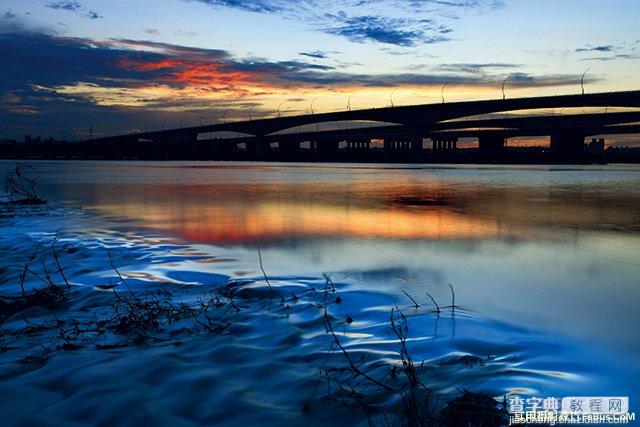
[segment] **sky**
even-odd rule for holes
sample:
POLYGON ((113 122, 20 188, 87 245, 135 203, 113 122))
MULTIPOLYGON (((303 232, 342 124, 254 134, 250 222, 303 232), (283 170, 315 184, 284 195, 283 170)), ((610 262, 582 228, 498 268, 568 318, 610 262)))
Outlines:
POLYGON ((26 134, 75 139, 121 133, 312 112, 441 102, 441 95, 448 101, 500 98, 504 79, 506 97, 580 93, 580 79, 583 72, 586 92, 640 89, 640 3, 636 0, 324 0, 108 0, 1 0, 0 5, 0 138, 21 138, 26 134))

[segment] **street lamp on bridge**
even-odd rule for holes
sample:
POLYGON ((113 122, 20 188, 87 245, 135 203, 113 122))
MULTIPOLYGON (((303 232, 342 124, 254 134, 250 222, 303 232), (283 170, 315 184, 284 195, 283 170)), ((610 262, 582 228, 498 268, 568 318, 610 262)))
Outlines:
POLYGON ((582 74, 580 83, 581 85, 581 93, 583 96, 585 92, 584 89, 584 78, 586 74, 590 69, 588 67, 582 74))
POLYGON ((502 85, 502 92, 503 100, 507 99, 506 98, 505 91, 505 85, 507 81, 511 76, 509 75, 503 80, 502 85))
POLYGON ((394 93, 398 90, 396 89, 395 89, 391 92, 390 99, 389 97, 390 101, 391 107, 394 107, 393 98, 394 93))
POLYGON ((442 87, 441 90, 441 96, 442 102, 444 105, 445 101, 444 96, 444 91, 445 87, 449 85, 449 82, 445 82, 442 87))
POLYGON ((278 106, 277 110, 277 114, 278 118, 281 118, 281 110, 280 110, 282 105, 287 101, 285 100, 286 101, 282 101, 278 106))
POLYGON ((318 98, 317 97, 313 99, 310 104, 310 110, 312 115, 314 114, 313 105, 318 98))

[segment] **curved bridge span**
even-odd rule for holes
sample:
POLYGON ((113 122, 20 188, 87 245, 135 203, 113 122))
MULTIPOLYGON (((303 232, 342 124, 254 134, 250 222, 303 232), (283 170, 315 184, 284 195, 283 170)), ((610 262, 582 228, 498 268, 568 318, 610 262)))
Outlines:
POLYGON ((304 149, 306 159, 328 161, 337 158, 336 154, 349 152, 349 160, 368 159, 372 140, 383 140, 383 160, 406 161, 436 160, 441 154, 451 158, 456 153, 458 138, 478 137, 481 161, 500 161, 507 138, 523 136, 551 136, 550 152, 556 161, 568 163, 585 161, 585 139, 589 136, 638 132, 640 119, 640 101, 640 90, 576 95, 547 96, 399 106, 259 119, 137 133, 81 141, 77 146, 90 154, 83 157, 97 158, 103 150, 125 158, 199 158, 226 159, 236 158, 251 159, 295 160, 304 149), (378 122, 386 125, 352 126, 348 129, 304 131, 299 127, 332 122, 378 122), (598 107, 598 113, 547 115, 526 114, 526 110, 575 108, 584 109, 598 107), (242 137, 204 139, 205 135, 219 132, 233 132, 246 135, 242 137), (517 112, 507 117, 477 119, 473 116, 517 112), (625 112, 606 112, 606 107, 631 109, 625 112), (431 139, 432 148, 425 147, 425 138, 431 139))
POLYGON ((133 134, 125 136, 155 140, 185 135, 226 131, 235 132, 256 136, 262 136, 305 125, 344 121, 368 121, 383 122, 415 127, 426 128, 430 125, 444 121, 484 114, 509 112, 523 110, 556 108, 619 107, 640 107, 640 90, 579 95, 567 95, 506 99, 473 101, 388 107, 301 115, 233 122, 133 134))

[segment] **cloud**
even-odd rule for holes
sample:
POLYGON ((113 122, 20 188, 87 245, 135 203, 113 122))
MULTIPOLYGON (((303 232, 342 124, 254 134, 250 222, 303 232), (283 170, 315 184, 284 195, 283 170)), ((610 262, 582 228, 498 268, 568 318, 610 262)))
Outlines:
POLYGON ((575 49, 575 52, 581 53, 594 54, 596 53, 607 54, 594 57, 586 57, 579 60, 584 61, 610 61, 617 60, 640 59, 640 54, 639 50, 640 44, 640 39, 634 42, 622 41, 624 42, 606 44, 588 45, 575 49))
POLYGON ((610 52, 614 50, 614 46, 612 45, 601 45, 593 46, 587 45, 587 46, 575 49, 575 52, 610 52))
POLYGON ((447 37, 439 35, 427 35, 422 29, 411 29, 415 24, 413 20, 402 18, 387 18, 379 16, 366 16, 348 17, 337 15, 332 17, 333 21, 340 22, 336 27, 325 29, 327 33, 343 36, 354 42, 361 43, 369 41, 400 46, 414 46, 418 44, 429 44, 447 41, 447 37))
POLYGON ((584 58, 579 61, 601 61, 603 62, 617 60, 621 60, 640 59, 640 54, 632 54, 621 53, 608 56, 604 56, 584 58))
POLYGON ((484 74, 492 70, 513 69, 520 68, 521 64, 507 63, 497 63, 456 63, 442 64, 434 68, 435 70, 449 72, 458 72, 474 74, 484 74))
POLYGON ((91 19, 98 19, 103 18, 103 16, 98 14, 96 11, 90 10, 90 12, 89 10, 85 16, 91 19))
POLYGON ((6 19, 11 19, 16 17, 16 14, 10 9, 5 12, 4 17, 6 19))
POLYGON ((251 1, 241 0, 195 0, 213 6, 222 6, 239 9, 247 12, 266 13, 275 13, 283 10, 281 3, 273 0, 255 0, 251 1))
POLYGON ((284 90, 300 84, 287 77, 306 71, 325 72, 333 67, 301 61, 270 61, 259 58, 235 58, 225 50, 196 48, 148 41, 124 39, 107 40, 61 37, 39 33, 0 33, 0 53, 6 60, 6 66, 0 67, 0 93, 8 91, 25 93, 24 100, 56 97, 63 104, 80 100, 98 105, 169 109, 172 103, 165 100, 178 97, 193 106, 205 104, 211 107, 213 98, 218 100, 226 98, 237 101, 242 98, 255 97, 284 90))
POLYGON ((64 0, 60 1, 54 1, 47 4, 46 7, 56 10, 62 10, 71 12, 82 13, 86 17, 90 19, 97 19, 104 18, 99 13, 93 10, 89 10, 76 0, 64 0))
POLYGON ((226 7, 251 13, 276 14, 292 22, 300 24, 306 28, 345 38, 356 43, 377 43, 402 47, 407 47, 444 42, 449 40, 448 35, 454 30, 446 24, 466 13, 485 13, 503 6, 503 1, 493 0, 328 0, 321 1, 313 0, 261 0, 255 1, 233 0, 183 0, 191 3, 197 2, 216 7, 226 7))
POLYGON ((74 12, 86 10, 79 2, 71 0, 66 0, 64 1, 57 1, 49 3, 46 7, 57 10, 65 10, 74 12))
MULTIPOLYGON (((6 131, 15 135, 39 129, 43 135, 54 131, 71 135, 80 132, 73 123, 85 123, 96 120, 118 122, 120 126, 153 118, 206 114, 216 116, 235 111, 241 117, 251 107, 253 117, 273 113, 268 100, 296 99, 310 91, 340 92, 345 91, 354 92, 354 88, 421 87, 440 87, 444 82, 475 88, 500 87, 503 70, 516 64, 497 63, 475 64, 447 64, 439 69, 428 69, 424 72, 392 73, 349 73, 339 71, 341 67, 298 60, 275 61, 257 57, 238 57, 223 49, 207 49, 146 40, 118 39, 103 40, 67 37, 30 31, 6 31, 17 28, 13 21, 0 25, 0 55, 4 61, 0 71, 0 98, 8 101, 0 109, 0 122, 9 124, 6 131), (464 70, 481 68, 482 72, 472 73, 464 70)), ((510 86, 531 88, 577 84, 575 75, 532 75, 524 73, 512 73, 510 86)))
MULTIPOLYGON (((118 39, 101 40, 65 37, 29 32, 0 34, 0 54, 7 60, 7 66, 0 69, 0 90, 10 90, 14 87, 27 88, 35 84, 44 87, 71 86, 81 83, 103 88, 118 87, 132 89, 153 86, 164 86, 175 89, 192 89, 202 92, 226 92, 238 96, 264 91, 321 85, 328 86, 382 86, 440 84, 445 81, 462 84, 484 86, 502 79, 503 70, 518 68, 519 64, 503 63, 453 63, 427 69, 428 73, 364 74, 339 72, 333 66, 298 60, 272 61, 257 57, 237 57, 222 49, 207 49, 146 40, 118 39), (18 74, 12 70, 22 70, 18 74)), ((536 86, 558 85, 574 83, 575 76, 533 76, 523 73, 512 73, 512 83, 536 86)), ((309 52, 314 59, 323 56, 326 52, 309 52)))
POLYGON ((299 55, 313 58, 318 59, 324 59, 328 57, 327 52, 318 50, 310 52, 300 52, 299 55))
MULTIPOLYGON (((361 87, 392 87, 439 86, 446 82, 455 85, 478 87, 499 87, 503 79, 502 75, 490 76, 472 76, 454 73, 444 74, 399 73, 393 74, 358 74, 335 72, 328 72, 322 73, 311 71, 302 71, 283 75, 283 78, 287 78, 298 83, 314 86, 339 87, 341 86, 350 87, 356 86, 361 87)), ((579 83, 579 79, 572 75, 542 75, 538 76, 525 73, 512 73, 510 79, 510 85, 525 88, 535 88, 574 85, 579 83)))

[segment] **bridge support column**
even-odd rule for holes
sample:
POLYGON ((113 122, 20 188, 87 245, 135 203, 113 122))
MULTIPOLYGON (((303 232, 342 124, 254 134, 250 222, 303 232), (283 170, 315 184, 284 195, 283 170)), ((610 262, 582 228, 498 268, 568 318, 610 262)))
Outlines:
POLYGON ((236 155, 238 147, 236 141, 231 141, 221 138, 215 138, 209 141, 210 147, 211 157, 215 159, 229 159, 236 155))
POLYGON ((438 154, 442 152, 443 150, 443 140, 438 138, 434 138, 436 139, 432 139, 432 149, 435 155, 436 153, 438 154))
POLYGON ((281 157, 286 160, 292 158, 296 157, 300 152, 300 141, 278 141, 278 147, 281 157))
POLYGON ((432 138, 432 146, 433 156, 440 159, 445 158, 452 158, 455 156, 457 148, 457 143, 458 139, 455 137, 445 136, 443 137, 438 137, 432 138))
POLYGON ((412 129, 411 128, 411 133, 407 137, 407 149, 409 149, 413 155, 421 155, 423 148, 422 128, 418 126, 412 129))
POLYGON ((315 151, 323 155, 334 155, 338 152, 339 148, 339 141, 315 141, 313 144, 315 151))
POLYGON ((383 139, 383 151, 387 154, 391 154, 393 150, 393 145, 394 141, 388 138, 384 138, 386 139, 383 139))
POLYGON ((347 140, 346 142, 346 146, 347 150, 352 151, 357 151, 368 150, 370 147, 370 140, 347 140))
MULTIPOLYGON (((161 136, 153 140, 154 150, 154 158, 157 154, 157 158, 170 159, 188 159, 194 156, 195 146, 197 142, 198 133, 185 133, 171 136, 161 136)), ((132 147, 138 143, 138 138, 128 140, 123 140, 128 145, 132 147)), ((126 158, 126 151, 118 155, 123 158, 126 158)), ((120 151, 120 147, 114 144, 114 150, 120 151)))
POLYGON ((278 146, 280 150, 280 151, 287 152, 294 152, 299 151, 300 147, 300 142, 298 141, 278 141, 278 146))
POLYGON ((421 130, 417 130, 411 135, 411 139, 410 144, 412 153, 417 154, 422 154, 423 150, 423 138, 421 130))
POLYGON ((483 161, 494 161, 498 160, 503 155, 505 142, 506 138, 502 135, 489 135, 485 136, 479 136, 479 148, 480 156, 483 161))
POLYGON ((579 134, 552 134, 550 140, 550 151, 552 159, 558 162, 583 163, 587 161, 587 157, 585 152, 584 143, 585 135, 579 134))
POLYGON ((269 148, 262 135, 256 135, 254 139, 246 142, 246 149, 248 157, 253 160, 259 160, 263 158, 269 148))

